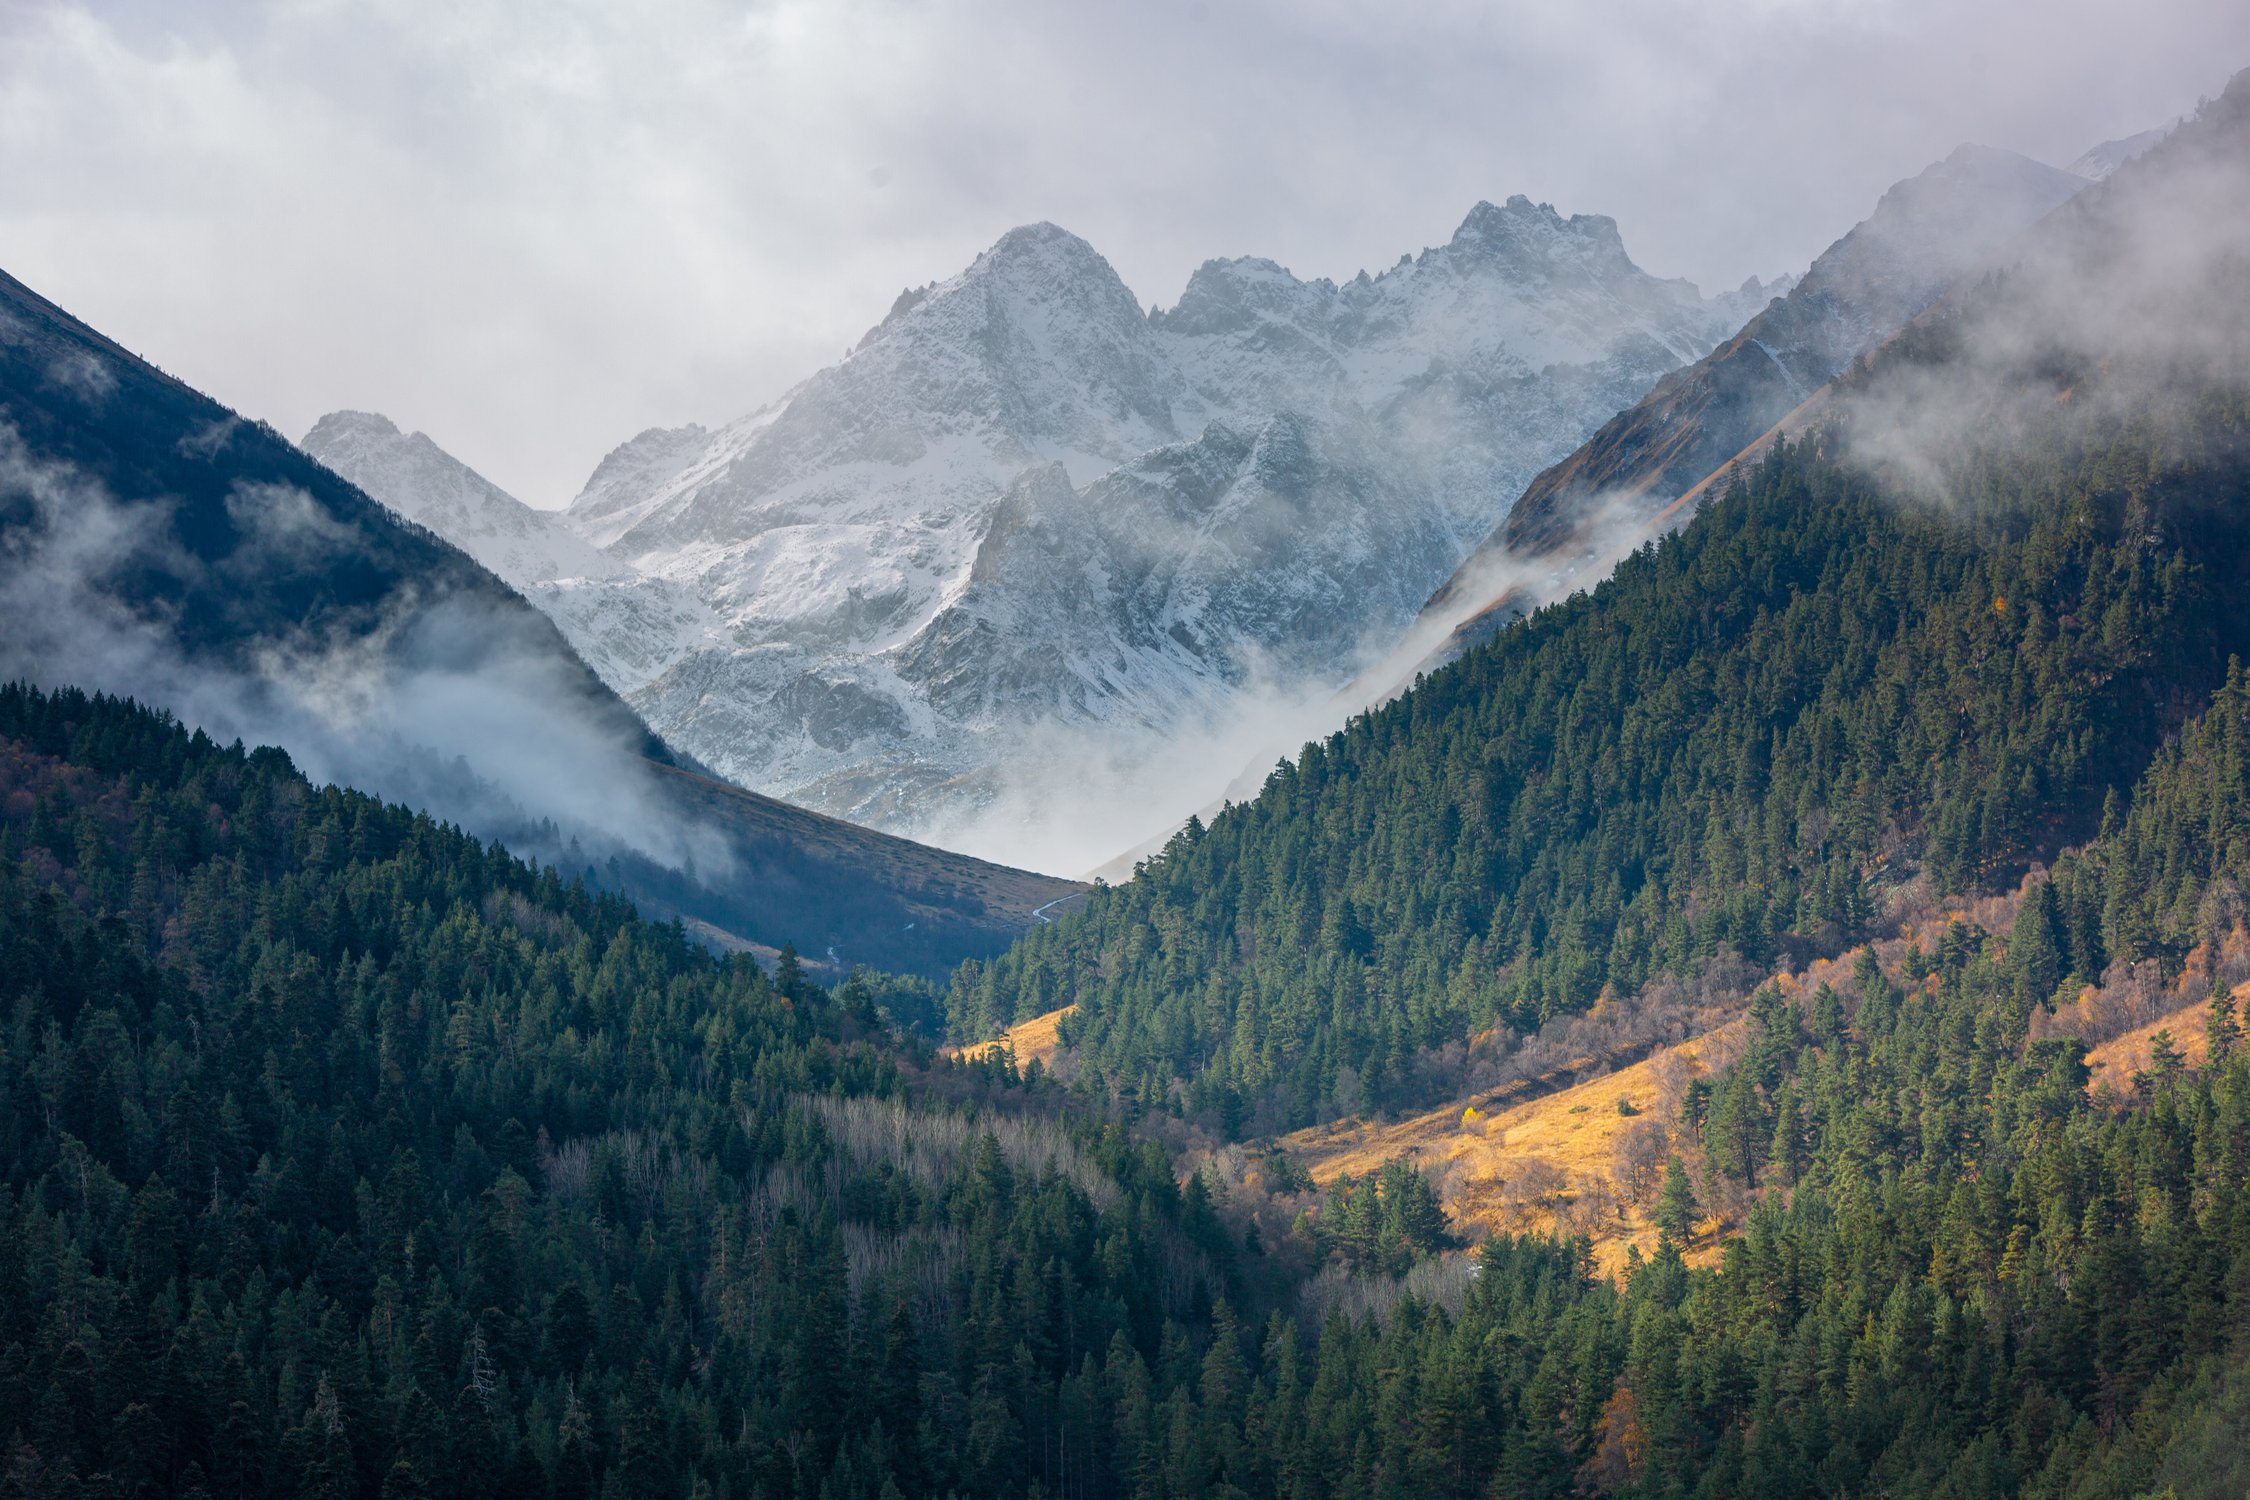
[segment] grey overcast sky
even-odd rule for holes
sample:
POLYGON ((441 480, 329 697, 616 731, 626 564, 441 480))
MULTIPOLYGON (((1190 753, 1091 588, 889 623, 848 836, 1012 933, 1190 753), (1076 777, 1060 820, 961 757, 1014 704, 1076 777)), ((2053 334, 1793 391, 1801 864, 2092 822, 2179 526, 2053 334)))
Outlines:
POLYGON ((1475 200, 1522 192, 1565 211, 1611 214, 1641 265, 1713 288, 1800 267, 1866 212, 1884 187, 1971 139, 2064 165, 2086 147, 2179 114, 2250 62, 2250 7, 2239 0, 1556 0, 1477 4, 1311 0, 618 0, 0 1, 0 266, 179 376, 295 437, 332 407, 375 408, 432 437, 532 504, 564 504, 605 450, 645 426, 740 416, 841 354, 905 286, 952 274, 1012 224, 1048 218, 1092 240, 1145 303, 1169 303, 1203 258, 1259 253, 1306 275, 1345 277, 1445 239, 1475 200))

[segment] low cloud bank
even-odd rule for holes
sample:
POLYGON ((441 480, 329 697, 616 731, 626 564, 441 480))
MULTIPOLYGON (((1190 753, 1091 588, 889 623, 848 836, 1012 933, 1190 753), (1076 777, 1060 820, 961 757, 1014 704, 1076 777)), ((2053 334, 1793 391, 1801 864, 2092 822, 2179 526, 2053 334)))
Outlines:
POLYGON ((350 615, 324 633, 259 634, 196 651, 192 597, 209 589, 251 600, 276 573, 318 575, 362 546, 359 529, 292 485, 243 482, 228 495, 225 512, 239 542, 214 562, 179 545, 170 501, 122 501, 81 469, 32 453, 15 428, 0 422, 0 676, 108 692, 162 707, 219 739, 281 745, 310 777, 370 791, 556 860, 573 848, 590 861, 632 852, 679 871, 721 874, 730 861, 725 840, 668 812, 637 749, 583 714, 584 684, 536 616, 458 591, 407 580, 370 615, 350 615))

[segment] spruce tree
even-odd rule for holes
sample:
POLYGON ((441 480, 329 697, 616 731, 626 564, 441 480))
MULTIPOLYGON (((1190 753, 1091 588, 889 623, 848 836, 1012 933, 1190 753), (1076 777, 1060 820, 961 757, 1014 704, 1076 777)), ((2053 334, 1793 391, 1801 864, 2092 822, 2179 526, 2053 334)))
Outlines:
POLYGON ((1695 1197, 1682 1159, 1675 1153, 1669 1159, 1654 1218, 1663 1240, 1674 1246, 1683 1247, 1692 1239, 1700 1206, 1695 1197))

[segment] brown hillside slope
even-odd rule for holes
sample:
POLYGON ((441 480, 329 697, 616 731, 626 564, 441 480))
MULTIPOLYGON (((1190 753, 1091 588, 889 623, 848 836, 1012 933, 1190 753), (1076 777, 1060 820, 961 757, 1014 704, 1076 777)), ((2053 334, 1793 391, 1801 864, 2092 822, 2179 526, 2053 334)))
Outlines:
MULTIPOLYGON (((1609 1275, 1621 1270, 1631 1249, 1650 1254, 1657 1240, 1652 1216, 1667 1158, 1676 1151, 1696 1169, 1701 1155, 1680 1127, 1681 1101, 1690 1083, 1731 1066, 1745 1043, 1748 987, 1716 1012, 1722 1019, 1690 1038, 1637 1056, 1587 1057, 1544 1079, 1522 1080, 1395 1122, 1344 1121, 1304 1129, 1276 1143, 1324 1186, 1343 1175, 1365 1176, 1392 1158, 1407 1156, 1431 1177, 1456 1230, 1468 1235, 1565 1231, 1590 1237, 1598 1266, 1609 1275)), ((1989 931, 2004 931, 2022 898, 2021 891, 1900 914, 1892 932, 1870 946, 1896 981, 1909 950, 1933 948, 1951 921, 1967 921, 1989 931)), ((1845 989, 1864 949, 1854 948, 1796 971, 1761 977, 1801 1004, 1823 984, 1845 989)), ((1748 1203, 1734 1195, 1707 1203, 1688 1257, 1699 1263, 1716 1259, 1748 1203)))
MULTIPOLYGON (((1629 1131, 1665 1133, 1663 1121, 1677 1118, 1679 1093, 1689 1081, 1725 1064, 1739 1045, 1743 1024, 1739 1019, 1713 1033, 1667 1048, 1609 1075, 1516 1103, 1454 1104, 1389 1125, 1350 1122, 1310 1128, 1279 1142, 1324 1187, 1342 1175, 1366 1176, 1394 1157, 1408 1156, 1435 1179, 1455 1230, 1469 1235, 1566 1231, 1591 1235, 1598 1264, 1607 1275, 1621 1271, 1630 1247, 1646 1255, 1654 1251, 1653 1192, 1636 1193, 1619 1179, 1621 1151, 1629 1131), (1620 1113, 1621 1099, 1636 1113, 1620 1113)), ((1716 1258, 1725 1225, 1707 1216, 1689 1253, 1694 1261, 1716 1258)))
POLYGON ((1059 1031, 1061 1021, 1076 1009, 1075 1004, 1017 1023, 997 1038, 944 1049, 945 1055, 960 1060, 982 1057, 996 1050, 1011 1050, 1020 1068, 1035 1060, 1050 1069, 1061 1046, 1059 1031))
POLYGON ((2097 1046, 2088 1053, 2089 1088, 2097 1092, 2106 1089, 2122 1097, 2133 1094, 2135 1076, 2148 1070, 2153 1062, 2154 1039, 2159 1032, 2169 1032, 2173 1044, 2190 1068, 2202 1065, 2209 1047, 2204 1025, 2209 1007, 2200 999, 2097 1046))

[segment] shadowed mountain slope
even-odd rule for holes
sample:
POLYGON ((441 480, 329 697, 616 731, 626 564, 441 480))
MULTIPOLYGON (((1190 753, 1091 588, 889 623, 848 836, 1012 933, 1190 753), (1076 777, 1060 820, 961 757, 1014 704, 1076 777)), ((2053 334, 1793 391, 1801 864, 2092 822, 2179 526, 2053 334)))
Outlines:
POLYGON ((668 746, 583 663, 539 610, 448 542, 391 512, 284 440, 157 370, 12 279, 0 280, 0 674, 132 693, 221 735, 282 744, 317 777, 377 789, 577 870, 591 864, 653 906, 707 922, 717 936, 930 970, 1002 944, 1072 885, 914 846, 724 786, 668 746))
POLYGON ((2085 187, 2085 180, 2012 153, 1969 145, 1887 192, 1872 215, 1819 257, 1802 280, 1706 358, 1661 380, 1646 397, 1614 418, 1571 456, 1537 476, 1512 508, 1498 536, 1518 552, 1562 548, 1605 502, 1652 514, 1741 450, 1811 394, 1919 313, 1962 276, 1991 263, 2022 230, 2085 187))

